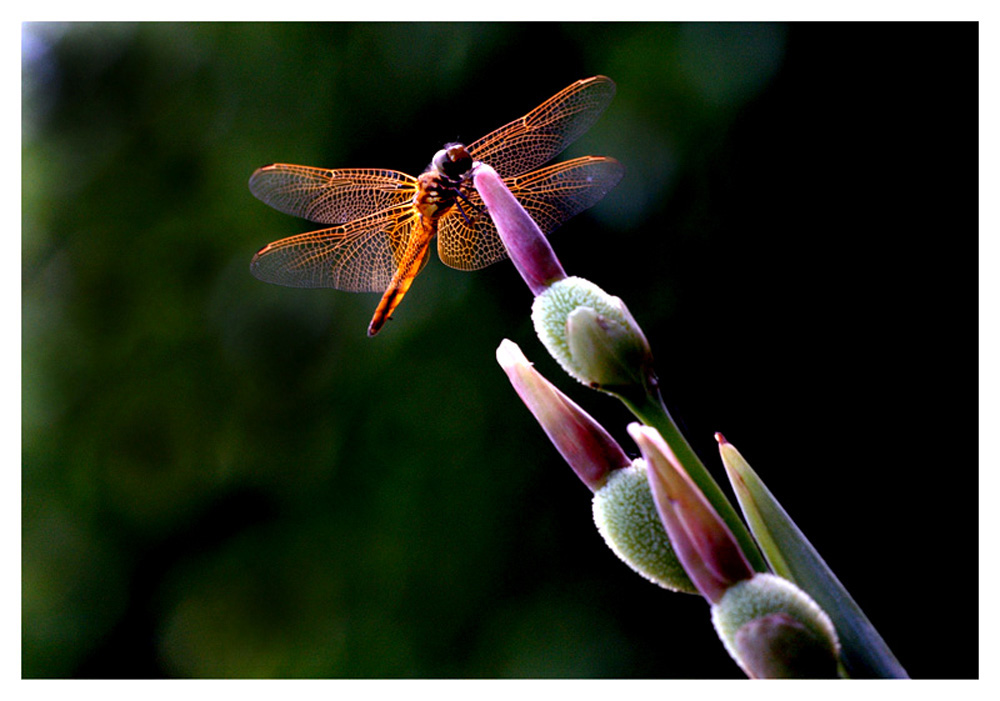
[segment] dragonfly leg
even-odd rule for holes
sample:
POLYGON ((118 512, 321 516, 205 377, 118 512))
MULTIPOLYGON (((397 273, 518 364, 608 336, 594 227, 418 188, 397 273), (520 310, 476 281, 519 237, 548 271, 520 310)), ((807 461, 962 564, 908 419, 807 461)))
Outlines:
POLYGON ((462 203, 463 199, 468 207, 475 211, 477 216, 483 214, 485 211, 485 206, 478 206, 473 205, 470 199, 460 188, 457 192, 459 199, 455 200, 455 205, 468 226, 473 226, 473 223, 463 209, 462 203))

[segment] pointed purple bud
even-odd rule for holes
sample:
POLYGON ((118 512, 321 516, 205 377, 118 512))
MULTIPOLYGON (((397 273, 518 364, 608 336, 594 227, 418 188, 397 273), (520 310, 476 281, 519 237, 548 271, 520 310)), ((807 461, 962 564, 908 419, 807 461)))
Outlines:
POLYGON ((654 428, 634 423, 629 425, 628 431, 639 447, 648 465, 647 474, 655 503, 675 551, 691 580, 706 599, 713 603, 718 602, 727 589, 736 583, 753 576, 754 572, 728 527, 687 474, 668 445, 654 428))
POLYGON ((559 452, 591 491, 595 491, 604 485, 611 471, 629 466, 631 462, 617 443, 594 419, 535 370, 515 343, 505 339, 497 349, 496 356, 518 394, 535 417, 559 452))
POLYGON ((512 261, 534 295, 538 295, 554 282, 564 279, 566 275, 548 241, 535 222, 513 195, 493 168, 486 164, 478 163, 475 168, 474 184, 496 226, 501 239, 512 261))

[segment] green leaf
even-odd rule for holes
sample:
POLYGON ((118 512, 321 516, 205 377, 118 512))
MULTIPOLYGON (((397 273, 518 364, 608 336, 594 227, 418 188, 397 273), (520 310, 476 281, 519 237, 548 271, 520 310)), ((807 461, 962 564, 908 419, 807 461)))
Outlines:
POLYGON ((722 459, 745 517, 765 557, 775 573, 793 582, 810 595, 827 613, 835 625, 842 648, 842 662, 848 674, 855 678, 909 678, 906 672, 868 619, 815 549, 736 449, 717 433, 722 459))

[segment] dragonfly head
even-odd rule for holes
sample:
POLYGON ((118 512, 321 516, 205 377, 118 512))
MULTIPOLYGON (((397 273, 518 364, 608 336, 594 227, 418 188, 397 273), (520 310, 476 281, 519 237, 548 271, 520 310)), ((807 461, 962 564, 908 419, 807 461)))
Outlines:
POLYGON ((473 159, 464 145, 460 143, 449 143, 435 154, 430 167, 453 181, 458 181, 467 177, 472 169, 473 159))

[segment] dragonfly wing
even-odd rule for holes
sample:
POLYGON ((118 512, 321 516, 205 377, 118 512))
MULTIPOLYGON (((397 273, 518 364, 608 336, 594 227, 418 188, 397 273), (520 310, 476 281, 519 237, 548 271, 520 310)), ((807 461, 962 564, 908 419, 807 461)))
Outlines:
POLYGON ((284 213, 304 218, 320 224, 339 224, 374 214, 411 201, 416 190, 416 179, 399 171, 368 169, 324 169, 288 164, 272 164, 256 170, 250 178, 249 187, 253 195, 270 206, 284 213))
POLYGON ((526 175, 507 179, 506 183, 522 205, 531 215, 546 236, 572 217, 596 204, 620 181, 624 174, 624 168, 615 158, 587 156, 555 164, 534 171, 526 175))
POLYGON ((513 121, 471 144, 467 149, 474 159, 489 164, 504 178, 522 174, 551 160, 593 125, 610 103, 615 93, 615 83, 605 76, 595 76, 572 84, 518 120, 513 121))
POLYGON ((254 276, 263 281, 290 287, 311 288, 332 288, 355 292, 383 292, 389 284, 415 227, 416 219, 411 205, 407 204, 333 228, 296 235, 267 245, 256 254, 251 263, 251 271, 254 276))
MULTIPOLYGON (((613 158, 588 156, 554 164, 534 171, 526 175, 507 179, 506 183, 523 207, 527 210, 546 236, 570 218, 597 203, 619 182, 624 173, 624 167, 613 158)), ((448 266, 462 270, 477 270, 507 258, 507 252, 478 193, 473 190, 468 193, 468 203, 462 202, 462 213, 457 207, 446 214, 439 223, 438 250, 441 260, 448 266)))
POLYGON ((455 208, 441 217, 438 224, 438 255, 442 262, 450 267, 464 271, 478 270, 508 257, 506 250, 488 213, 478 193, 474 189, 467 193, 467 200, 456 203, 455 208))

